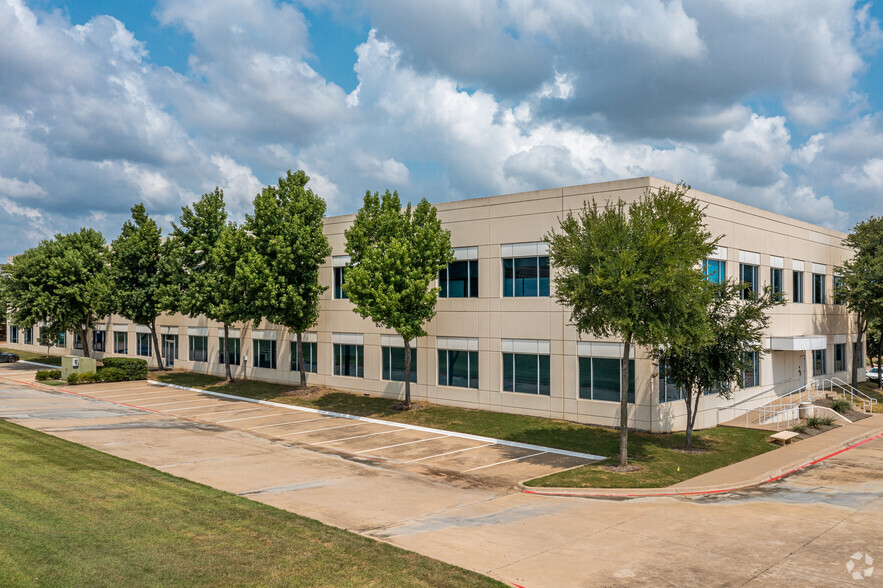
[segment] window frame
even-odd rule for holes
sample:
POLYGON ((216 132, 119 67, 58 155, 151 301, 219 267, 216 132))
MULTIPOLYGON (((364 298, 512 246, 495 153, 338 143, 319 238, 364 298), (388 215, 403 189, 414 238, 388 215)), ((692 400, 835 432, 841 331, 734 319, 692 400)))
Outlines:
POLYGON ((252 365, 254 368, 267 369, 271 369, 275 370, 277 365, 277 344, 275 339, 253 339, 253 356, 252 365), (262 354, 267 355, 269 359, 266 363, 259 360, 262 354), (267 350, 260 349, 266 344, 267 350))
POLYGON ((826 304, 826 274, 812 273, 812 300, 813 304, 819 304, 823 305, 826 304), (820 287, 816 284, 820 283, 820 287))
MULTIPOLYGON (((302 347, 305 356, 309 354, 309 360, 305 364, 305 373, 318 373, 318 342, 308 342, 302 340, 302 347)), ((299 372, 300 368, 299 358, 297 355, 297 341, 290 341, 290 371, 299 372)))
POLYGON ((437 349, 438 369, 438 385, 441 386, 472 389, 479 389, 479 364, 478 351, 462 349, 437 349), (450 356, 451 353, 461 353, 465 354, 467 367, 466 378, 466 386, 454 383, 455 379, 451 367, 452 364, 450 356))
POLYGON ((708 281, 714 284, 723 284, 726 280, 726 260, 708 258, 703 261, 703 271, 708 281))
POLYGON ((550 354, 528 353, 502 352, 503 370, 503 392, 509 392, 523 394, 530 394, 551 397, 551 379, 550 354), (516 363, 520 359, 526 365, 530 364, 529 358, 535 358, 536 376, 536 391, 525 390, 523 387, 526 383, 522 380, 522 389, 518 389, 519 380, 517 378, 518 371, 516 363), (507 356, 511 356, 511 385, 507 387, 506 372, 507 356))
POLYGON ((346 292, 343 288, 343 283, 345 280, 345 276, 346 266, 335 266, 333 269, 333 298, 335 299, 348 300, 348 296, 346 292))
POLYGON ((208 362, 208 335, 188 335, 188 359, 192 362, 204 363, 208 362), (202 359, 198 358, 197 354, 201 352, 202 356, 202 359), (195 345, 198 340, 202 344, 199 346, 195 345))
POLYGON ((128 331, 114 331, 113 352, 118 354, 128 355, 128 331), (122 347, 123 349, 121 352, 119 349, 119 344, 121 338, 123 343, 122 347))
MULTIPOLYGON (((404 354, 405 348, 396 346, 381 346, 381 381, 393 381, 404 382, 404 362, 405 356, 404 354), (401 379, 393 377, 392 362, 392 353, 401 350, 402 354, 401 358, 402 364, 402 375, 401 379)), ((417 383, 418 379, 417 372, 417 347, 410 347, 411 359, 411 364, 410 379, 411 383, 417 383)))
MULTIPOLYGON (((622 358, 590 356, 577 356, 577 399, 582 400, 588 400, 602 402, 610 402, 621 403, 621 376, 622 358), (616 393, 617 399, 596 397, 595 390, 596 381, 595 374, 595 362, 617 362, 616 370, 617 376, 616 393), (590 383, 588 396, 583 395, 583 391, 587 388, 582 384, 585 380, 584 373, 584 364, 589 366, 588 382, 590 383)), ((629 378, 627 394, 628 396, 627 403, 636 404, 635 365, 635 359, 629 359, 629 378)))
POLYGON ((834 343, 834 372, 847 371, 846 348, 846 343, 834 343))
POLYGON ((333 343, 333 375, 337 376, 346 377, 364 378, 364 344, 333 343), (341 362, 343 358, 343 348, 354 348, 355 354, 355 374, 343 373, 343 366, 341 362))
POLYGON ((479 275, 478 260, 463 259, 448 263, 445 268, 439 271, 438 278, 440 291, 439 292, 439 298, 479 298, 479 275), (466 264, 466 277, 465 281, 466 287, 466 294, 462 296, 451 296, 450 284, 451 266, 455 264, 466 264))
POLYGON ((100 352, 104 352, 106 350, 107 332, 102 330, 93 330, 92 345, 92 351, 100 352))
POLYGON ((241 337, 228 337, 226 349, 225 349, 223 336, 219 336, 218 359, 220 365, 225 365, 225 352, 228 357, 229 365, 241 366, 241 337), (230 346, 234 347, 235 353, 231 353, 230 346))
POLYGON ((792 290, 793 288, 792 299, 792 303, 804 303, 805 297, 805 285, 804 270, 792 270, 792 290))
POLYGON ((778 301, 782 301, 784 298, 784 272, 783 268, 770 267, 770 284, 773 300, 778 301))
POLYGON ((740 263, 739 275, 740 283, 750 284, 740 290, 740 299, 747 300, 755 298, 757 295, 759 284, 759 266, 754 264, 744 263, 740 263), (745 279, 745 274, 746 270, 751 270, 751 281, 745 279))
POLYGON ((821 376, 827 374, 827 366, 826 349, 822 349, 818 350, 812 350, 812 362, 813 376, 821 376), (821 371, 817 370, 821 366, 821 371))
POLYGON ((152 357, 152 346, 153 342, 152 340, 151 333, 136 333, 136 355, 142 357, 152 357), (144 340, 147 344, 146 350, 148 351, 146 353, 142 353, 144 340))
POLYGON ((511 256, 502 258, 502 298, 541 298, 550 296, 551 286, 551 266, 548 255, 534 255, 530 256, 511 256), (523 261, 534 260, 535 277, 529 278, 518 278, 517 275, 520 264, 522 270, 528 266, 523 261), (530 291, 535 293, 525 294, 525 287, 530 281, 534 281, 534 287, 530 291), (519 295, 517 285, 521 279, 521 292, 519 295), (511 278, 506 277, 507 271, 511 274, 511 278), (542 276, 545 267, 546 277, 542 276), (545 260, 545 265, 541 264, 541 260, 545 260))
POLYGON ((745 361, 750 361, 752 365, 750 369, 743 368, 740 374, 741 388, 744 389, 760 386, 761 384, 760 361, 760 355, 758 351, 747 352, 748 357, 745 361), (750 382, 749 382, 747 377, 748 373, 752 375, 750 382))

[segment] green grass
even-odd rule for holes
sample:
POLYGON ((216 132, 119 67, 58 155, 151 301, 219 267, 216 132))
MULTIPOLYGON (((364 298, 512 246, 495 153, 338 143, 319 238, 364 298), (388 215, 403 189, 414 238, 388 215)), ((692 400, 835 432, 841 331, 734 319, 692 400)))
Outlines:
POLYGON ((860 382, 857 387, 862 392, 872 398, 876 399, 877 403, 874 407, 874 413, 883 413, 883 394, 877 386, 877 382, 860 382))
POLYGON ((270 586, 501 586, 489 578, 300 516, 210 488, 35 431, 0 420, 0 522, 0 586, 197 586, 259 585, 270 586))
MULTIPOLYGON (((153 372, 150 377, 165 382, 242 396, 453 431, 612 457, 619 453, 619 430, 590 426, 552 419, 436 405, 428 405, 419 410, 403 412, 393 409, 396 400, 333 391, 308 397, 292 396, 292 386, 254 381, 238 381, 228 384, 218 377, 187 372, 175 372, 160 374, 153 372)), ((685 445, 685 433, 657 434, 630 432, 629 437, 629 452, 634 463, 643 467, 642 472, 626 474, 608 472, 597 465, 582 467, 532 481, 527 485, 582 487, 664 487, 777 448, 767 440, 770 432, 719 427, 693 433, 693 447, 707 449, 706 453, 688 454, 676 451, 685 445)))
POLYGON ((13 353, 19 356, 20 360, 33 361, 55 366, 61 366, 61 356, 48 355, 26 351, 2 348, 0 352, 8 352, 13 353))

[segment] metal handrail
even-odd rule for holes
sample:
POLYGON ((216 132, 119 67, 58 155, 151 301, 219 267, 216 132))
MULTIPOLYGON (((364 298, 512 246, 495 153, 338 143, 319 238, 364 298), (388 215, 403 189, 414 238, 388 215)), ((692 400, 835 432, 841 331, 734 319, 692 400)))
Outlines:
POLYGON ((799 422, 799 405, 804 402, 810 402, 824 395, 823 380, 817 379, 791 391, 787 394, 777 398, 762 406, 750 409, 733 406, 728 408, 745 411, 746 424, 752 412, 757 418, 757 424, 776 424, 776 430, 781 430, 783 419, 787 429, 791 426, 791 422, 799 422), (779 402, 786 398, 790 399, 788 403, 779 402), (792 399, 796 393, 797 399, 792 399))
POLYGON ((822 383, 823 387, 827 381, 830 385, 830 390, 833 391, 835 386, 840 389, 844 396, 849 395, 852 404, 861 407, 862 412, 873 413, 873 406, 877 404, 877 400, 870 397, 856 388, 841 379, 836 377, 825 379, 822 383), (858 396, 859 402, 855 401, 858 396))

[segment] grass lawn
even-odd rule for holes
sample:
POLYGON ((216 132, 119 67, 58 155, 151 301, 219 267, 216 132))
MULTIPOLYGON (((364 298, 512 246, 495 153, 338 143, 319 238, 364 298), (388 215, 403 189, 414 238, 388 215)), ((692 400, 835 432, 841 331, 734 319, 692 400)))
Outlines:
MULTIPOLYGON (((403 412, 393 409, 396 400, 333 391, 315 392, 308 396, 298 396, 292 393, 292 386, 254 381, 238 381, 228 384, 220 377, 189 372, 173 372, 162 374, 151 372, 151 378, 170 383, 253 398, 442 429, 612 457, 619 455, 619 431, 544 418, 434 405, 428 405, 419 410, 403 412)), ((767 440, 770 432, 718 427, 694 433, 693 447, 709 449, 706 453, 686 454, 675 450, 684 446, 684 433, 658 434, 630 432, 629 437, 630 455, 635 464, 643 466, 642 472, 626 474, 607 472, 597 465, 583 467, 532 481, 529 485, 583 487, 664 487, 771 450, 778 447, 767 440)))
POLYGON ((0 586, 58 585, 75 586, 224 586, 228 585, 307 586, 503 586, 489 578, 309 519, 176 477, 69 442, 0 420, 0 522, 0 586))
POLYGON ((0 352, 9 352, 18 355, 21 360, 33 361, 55 366, 61 366, 61 356, 57 356, 47 355, 26 351, 10 349, 0 349, 0 352))
POLYGON ((860 382, 857 388, 868 396, 877 400, 877 404, 874 407, 874 413, 883 413, 883 394, 877 386, 877 382, 860 382))

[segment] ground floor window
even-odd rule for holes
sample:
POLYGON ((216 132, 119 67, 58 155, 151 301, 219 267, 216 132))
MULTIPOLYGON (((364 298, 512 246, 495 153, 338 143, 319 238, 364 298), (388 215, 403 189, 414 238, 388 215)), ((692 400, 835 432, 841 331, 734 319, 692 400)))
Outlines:
POLYGON ((92 347, 93 351, 98 351, 102 352, 105 351, 106 339, 106 331, 99 331, 95 330, 97 331, 93 331, 93 338, 92 347))
POLYGON ((14 343, 18 343, 19 337, 19 331, 18 327, 14 325, 10 325, 9 330, 9 342, 14 343))
POLYGON ((846 370, 846 344, 834 344, 834 371, 837 372, 846 370))
POLYGON ((478 351, 450 350, 439 349, 438 354, 438 384, 442 386, 448 386, 478 389, 478 351))
POLYGON ((209 359, 207 353, 208 345, 207 346, 208 336, 197 336, 189 335, 189 360, 193 362, 205 362, 209 359))
POLYGON ((750 352, 746 358, 746 365, 743 369, 741 374, 742 380, 742 388, 749 388, 761 385, 760 384, 760 360, 758 352, 750 352))
MULTIPOLYGON (((306 372, 314 373, 318 373, 318 363, 317 342, 302 342, 302 348, 305 360, 304 368, 306 372)), ((291 360, 290 369, 293 371, 300 371, 300 363, 297 354, 297 342, 291 342, 291 360)))
POLYGON ((150 333, 136 333, 136 353, 140 356, 152 356, 152 341, 150 333))
POLYGON ((333 370, 335 375, 364 378, 364 346, 352 344, 334 344, 334 363, 333 370))
MULTIPOLYGON (((622 360, 614 358, 579 357, 579 398, 584 399, 620 402, 621 369, 622 360)), ((628 393, 627 402, 635 403, 635 371, 634 360, 629 360, 628 393)))
POLYGON ((240 338, 227 338, 226 355, 226 359, 225 361, 224 337, 219 337, 219 363, 223 364, 228 363, 232 365, 240 365, 241 361, 241 355, 240 338))
MULTIPOLYGON (((405 381, 405 349, 402 347, 382 347, 382 380, 405 381)), ((412 348, 410 350, 411 361, 410 366, 410 381, 415 384, 417 380, 416 349, 412 348)))
POLYGON ((813 350, 813 375, 815 376, 822 375, 826 373, 826 350, 822 349, 823 350, 813 350))
POLYGON ((28 345, 33 344, 33 328, 26 329, 22 329, 21 333, 22 335, 22 343, 28 345))
POLYGON ((114 353, 121 354, 128 354, 128 332, 114 332, 114 353))
POLYGON ((276 340, 253 340, 254 360, 254 367, 272 369, 276 368, 276 340))
POLYGON ((659 402, 662 403, 678 400, 682 400, 686 397, 684 389, 677 386, 675 384, 668 375, 668 367, 664 361, 659 366, 659 402))
POLYGON ((81 335, 78 333, 74 333, 74 339, 73 348, 76 349, 83 349, 83 344, 81 335))
POLYGON ((550 395, 550 355, 533 354, 503 353, 503 390, 505 391, 544 395, 550 395))
POLYGON ((58 347, 65 347, 66 345, 66 333, 63 332, 58 335, 57 344, 58 347))

